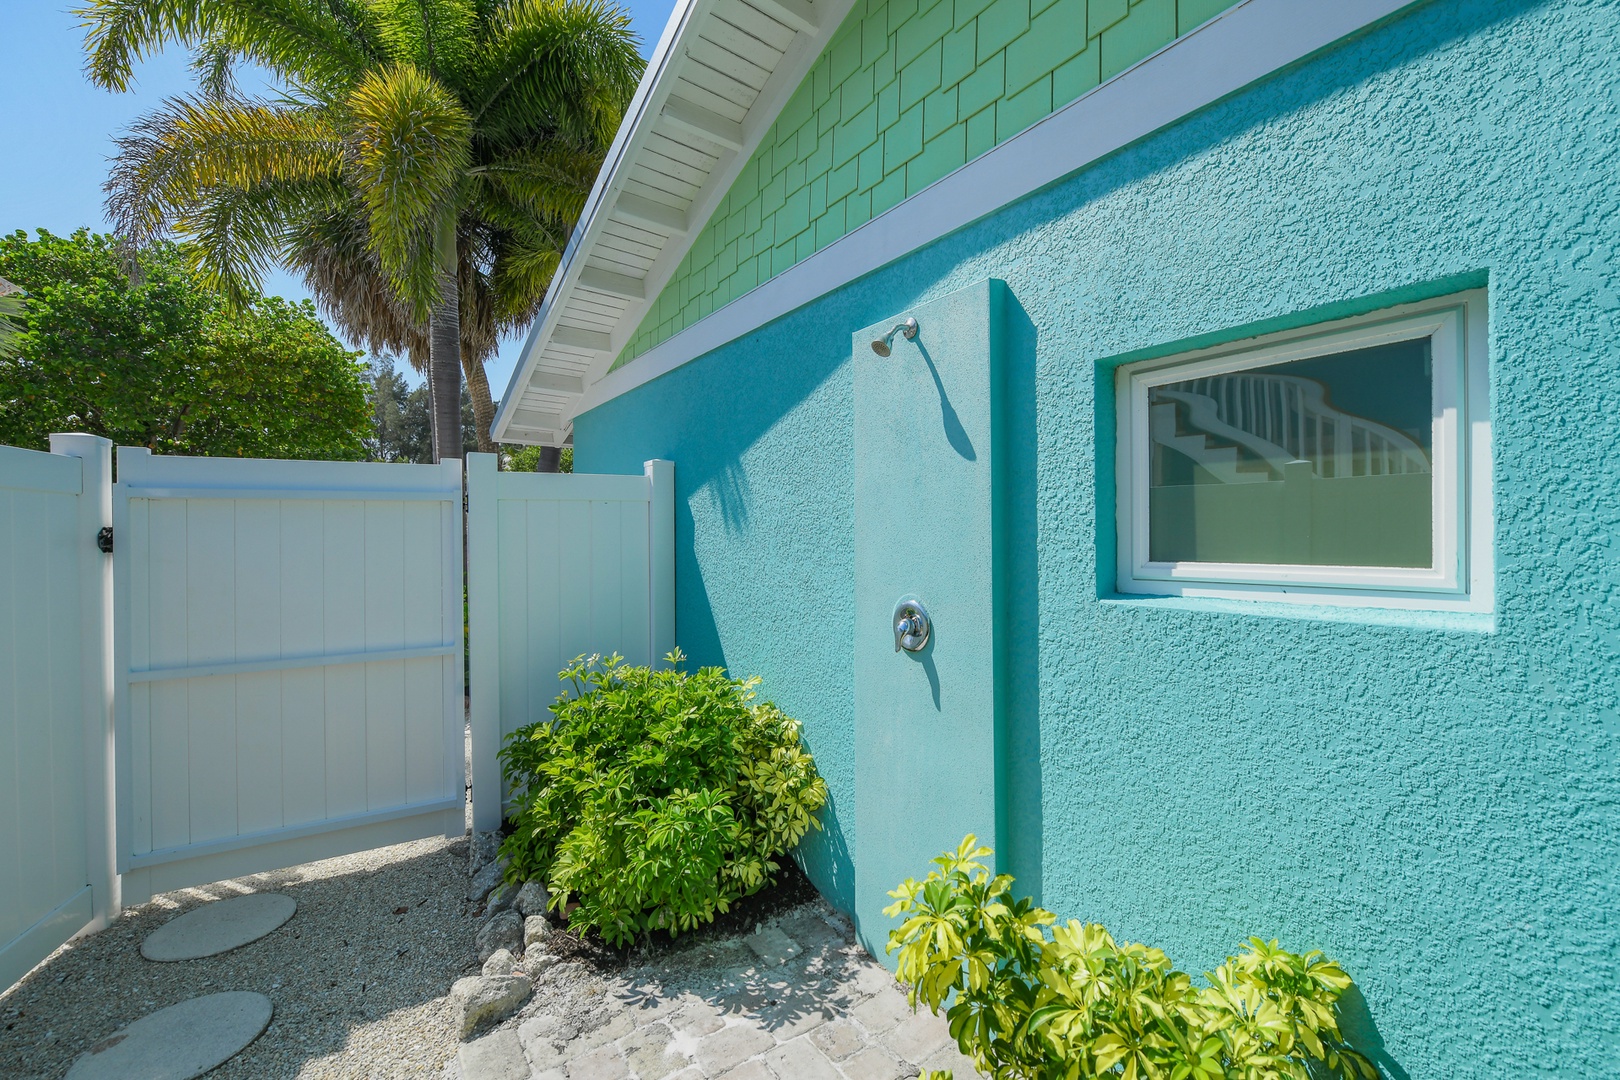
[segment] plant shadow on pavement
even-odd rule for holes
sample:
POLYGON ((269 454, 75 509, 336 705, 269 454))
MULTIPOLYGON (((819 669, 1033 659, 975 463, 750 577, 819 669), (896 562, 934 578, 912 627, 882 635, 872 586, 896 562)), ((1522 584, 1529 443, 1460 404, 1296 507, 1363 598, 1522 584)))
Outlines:
POLYGON ((267 1030, 241 1053, 209 1074, 211 1080, 304 1076, 393 1075, 414 1056, 424 1072, 436 1072, 456 1049, 455 1022, 445 996, 454 979, 479 969, 474 944, 478 906, 467 903, 467 842, 437 839, 345 857, 343 871, 324 873, 320 862, 169 893, 127 911, 106 930, 64 947, 0 997, 0 1077, 60 1078, 89 1047, 146 1014, 193 997, 223 991, 254 991, 270 997, 276 1012, 267 1030), (213 957, 175 963, 148 962, 138 953, 142 939, 171 919, 211 900, 264 891, 284 892, 298 901, 298 911, 288 923, 258 941, 213 957), (368 1045, 388 1045, 395 1062, 378 1061, 368 1045))
POLYGON ((675 999, 699 1000, 723 1014, 743 1017, 772 1034, 834 1018, 853 1004, 849 982, 856 969, 869 962, 844 918, 829 907, 796 863, 786 862, 775 884, 742 900, 710 924, 675 938, 657 936, 622 955, 617 974, 632 984, 620 994, 620 1002, 638 1013, 664 1008, 675 999), (761 928, 779 930, 798 950, 783 961, 763 958, 748 943, 748 936, 761 928))

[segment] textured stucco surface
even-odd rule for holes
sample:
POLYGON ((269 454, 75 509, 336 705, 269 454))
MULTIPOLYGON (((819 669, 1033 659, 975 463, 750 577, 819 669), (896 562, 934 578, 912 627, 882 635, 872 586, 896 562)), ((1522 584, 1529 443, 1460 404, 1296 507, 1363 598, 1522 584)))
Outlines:
MULTIPOLYGON (((1012 529, 1013 624, 1036 629, 1018 650, 1009 697, 1009 868, 1052 909, 1164 947, 1187 970, 1205 971, 1252 932, 1332 953, 1359 979, 1392 1077, 1611 1077, 1620 1073, 1620 418, 1620 183, 1620 6, 1600 1, 1435 0, 582 417, 575 430, 580 469, 634 472, 651 456, 676 460, 679 490, 679 641, 694 658, 764 675, 766 691, 800 718, 832 792, 827 833, 809 853, 810 870, 836 904, 849 908, 853 815, 851 331, 985 277, 1001 277, 1027 321, 1030 377, 1013 397, 1008 431, 1029 456, 1007 479, 1012 505, 1029 517, 1012 529), (1487 624, 1249 605, 1120 599, 1105 596, 1111 532, 1108 370, 1111 360, 1288 326, 1489 278, 1498 610, 1487 624)), ((861 867, 895 880, 926 867, 861 867)))
MULTIPOLYGON (((998 617, 1005 574, 997 574, 998 556, 1004 554, 996 497, 1002 467, 999 416, 1006 354, 1003 284, 987 280, 907 310, 920 326, 915 339, 892 338, 892 356, 880 357, 868 346, 896 324, 891 318, 853 334, 855 402, 854 659, 857 835, 852 851, 856 867, 922 866, 969 834, 1000 850, 998 775, 1004 707, 986 688, 1003 684, 1005 620, 998 617), (894 645, 895 607, 903 595, 917 598, 931 619, 927 642, 914 653, 894 645)), ((878 874, 857 875, 853 918, 863 944, 893 967, 898 961, 885 954, 891 883, 878 874)))

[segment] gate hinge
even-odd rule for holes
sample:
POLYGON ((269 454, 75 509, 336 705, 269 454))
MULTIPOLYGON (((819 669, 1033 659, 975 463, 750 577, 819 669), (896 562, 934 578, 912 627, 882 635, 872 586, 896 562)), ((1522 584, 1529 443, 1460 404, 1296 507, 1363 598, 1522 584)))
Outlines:
POLYGON ((97 547, 102 553, 111 554, 114 549, 113 527, 107 526, 101 528, 98 532, 96 538, 97 547))

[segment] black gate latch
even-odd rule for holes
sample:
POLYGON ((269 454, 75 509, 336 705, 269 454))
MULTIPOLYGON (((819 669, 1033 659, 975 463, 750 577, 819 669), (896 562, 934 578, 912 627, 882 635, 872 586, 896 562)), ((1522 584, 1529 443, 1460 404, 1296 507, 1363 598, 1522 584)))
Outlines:
POLYGON ((97 534, 96 541, 97 547, 102 553, 110 554, 114 551, 113 531, 112 527, 108 526, 100 529, 97 534))

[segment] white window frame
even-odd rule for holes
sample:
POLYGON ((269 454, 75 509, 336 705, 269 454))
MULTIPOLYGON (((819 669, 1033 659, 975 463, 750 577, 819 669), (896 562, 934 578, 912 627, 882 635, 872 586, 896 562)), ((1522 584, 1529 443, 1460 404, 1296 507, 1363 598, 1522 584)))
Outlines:
POLYGON ((1305 328, 1122 366, 1116 372, 1117 445, 1116 458, 1117 587, 1118 593, 1262 600, 1371 607, 1489 612, 1493 603, 1491 472, 1486 292, 1480 289, 1305 328), (1432 478, 1433 565, 1426 568, 1409 568, 1196 562, 1153 562, 1148 558, 1149 392, 1154 386, 1419 338, 1431 338, 1433 379, 1432 478))

